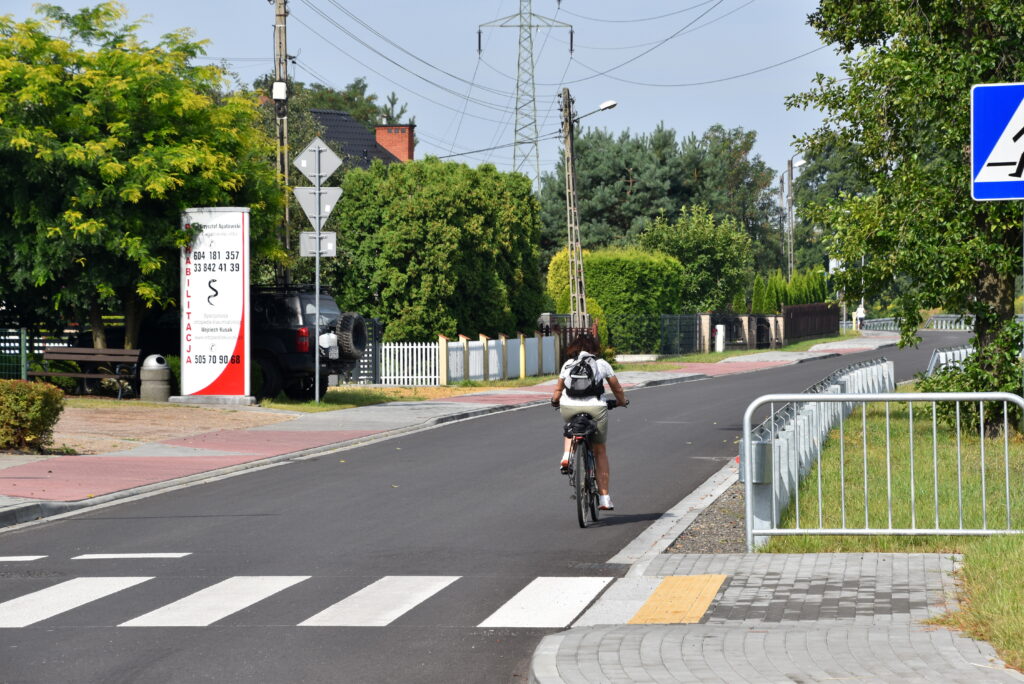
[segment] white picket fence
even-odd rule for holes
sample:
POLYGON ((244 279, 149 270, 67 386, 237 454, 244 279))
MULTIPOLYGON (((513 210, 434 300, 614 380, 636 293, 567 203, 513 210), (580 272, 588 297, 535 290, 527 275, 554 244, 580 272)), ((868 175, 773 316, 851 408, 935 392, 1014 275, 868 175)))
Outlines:
MULTIPOLYGON (((447 346, 447 383, 454 383, 466 380, 480 381, 520 377, 521 364, 528 376, 556 373, 558 363, 555 337, 524 337, 521 346, 519 338, 509 338, 505 340, 468 340, 448 341, 447 346)), ((435 386, 440 384, 441 366, 440 343, 401 343, 381 343, 381 384, 397 386, 435 386)))
POLYGON ((385 385, 406 386, 432 386, 438 384, 438 343, 382 343, 381 348, 381 383, 385 385))

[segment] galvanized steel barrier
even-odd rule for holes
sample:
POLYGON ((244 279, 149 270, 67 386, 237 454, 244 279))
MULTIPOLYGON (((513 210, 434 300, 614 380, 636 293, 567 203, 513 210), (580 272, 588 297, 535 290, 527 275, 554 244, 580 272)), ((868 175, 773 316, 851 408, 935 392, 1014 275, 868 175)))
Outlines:
POLYGON ((955 393, 831 392, 814 394, 779 394, 762 396, 751 403, 744 414, 741 470, 745 484, 746 540, 750 551, 774 536, 809 535, 960 535, 1020 534, 1024 528, 1024 448, 1016 443, 1012 451, 1009 438, 1009 405, 1024 411, 1024 399, 1011 393, 955 393), (767 405, 773 410, 770 419, 756 429, 751 426, 755 410, 767 405), (923 402, 931 408, 915 423, 915 405, 923 402), (816 476, 806 485, 802 505, 800 481, 813 471, 816 476), (773 407, 785 403, 789 415, 781 421, 773 407), (948 416, 949 424, 938 425, 941 415, 948 416), (1002 458, 991 457, 1001 446, 1002 458), (824 457, 822 446, 832 438, 824 457), (868 404, 872 415, 869 431, 868 404))
POLYGON ((926 372, 926 376, 930 376, 948 366, 960 366, 965 359, 970 355, 974 353, 974 347, 970 345, 966 345, 959 347, 954 347, 940 348, 933 350, 926 372))

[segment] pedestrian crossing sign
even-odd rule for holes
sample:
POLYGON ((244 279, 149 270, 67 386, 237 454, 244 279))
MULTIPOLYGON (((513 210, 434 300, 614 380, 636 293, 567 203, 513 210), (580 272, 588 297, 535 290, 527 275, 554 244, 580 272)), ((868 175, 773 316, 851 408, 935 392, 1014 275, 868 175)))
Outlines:
POLYGON ((973 199, 981 201, 1024 199, 1024 83, 974 85, 971 90, 971 160, 972 174, 971 191, 973 199))

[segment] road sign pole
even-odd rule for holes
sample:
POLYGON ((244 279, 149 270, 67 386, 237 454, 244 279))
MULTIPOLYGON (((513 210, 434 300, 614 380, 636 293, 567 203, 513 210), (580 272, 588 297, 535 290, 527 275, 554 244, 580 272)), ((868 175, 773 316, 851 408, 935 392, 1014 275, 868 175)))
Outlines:
POLYGON ((322 194, 321 160, 322 146, 318 145, 316 151, 315 174, 316 174, 315 191, 316 202, 315 219, 316 243, 317 247, 315 257, 315 303, 316 331, 314 339, 316 349, 315 356, 314 379, 314 402, 319 403, 320 399, 320 347, 319 343, 320 329, 320 246, 321 220, 322 194))

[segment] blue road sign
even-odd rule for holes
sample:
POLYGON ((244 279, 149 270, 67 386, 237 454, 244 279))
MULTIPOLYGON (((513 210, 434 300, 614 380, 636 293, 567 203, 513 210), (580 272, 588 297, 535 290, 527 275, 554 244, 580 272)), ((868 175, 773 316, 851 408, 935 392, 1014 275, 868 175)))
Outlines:
POLYGON ((1006 84, 978 84, 971 88, 971 157, 972 175, 971 190, 973 199, 981 201, 1024 199, 1024 83, 1006 84))

